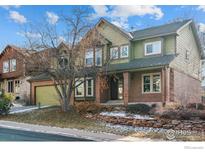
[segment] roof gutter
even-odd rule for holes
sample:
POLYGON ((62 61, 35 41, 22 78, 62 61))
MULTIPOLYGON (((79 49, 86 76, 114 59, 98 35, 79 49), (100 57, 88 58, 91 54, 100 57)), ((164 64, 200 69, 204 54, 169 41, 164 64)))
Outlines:
POLYGON ((149 36, 138 39, 132 39, 132 41, 137 41, 147 39, 151 39, 152 38, 164 36, 173 35, 179 35, 175 32, 171 32, 173 33, 167 33, 159 35, 157 35, 149 36))
POLYGON ((148 70, 157 69, 163 68, 167 66, 169 66, 169 64, 167 64, 165 65, 154 66, 152 67, 153 66, 149 67, 139 68, 130 69, 126 69, 115 71, 117 70, 109 71, 108 70, 108 74, 118 73, 127 72, 133 72, 144 71, 148 70))

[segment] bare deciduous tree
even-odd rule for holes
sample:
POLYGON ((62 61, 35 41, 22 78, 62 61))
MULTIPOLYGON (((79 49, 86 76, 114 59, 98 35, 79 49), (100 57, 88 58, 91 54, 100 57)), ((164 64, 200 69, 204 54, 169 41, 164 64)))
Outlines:
POLYGON ((64 50, 60 50, 59 45, 59 38, 62 37, 62 33, 59 32, 57 25, 50 25, 45 23, 40 25, 34 26, 30 26, 30 29, 24 32, 27 42, 27 48, 31 51, 37 51, 31 54, 29 61, 28 59, 26 64, 28 72, 32 75, 40 74, 44 74, 48 76, 53 82, 61 104, 62 110, 66 112, 71 108, 70 104, 72 96, 74 89, 84 82, 86 81, 81 79, 89 76, 94 77, 104 68, 102 67, 98 67, 94 65, 89 68, 85 66, 84 56, 87 49, 92 47, 95 55, 95 50, 101 43, 101 36, 94 27, 91 29, 92 25, 88 21, 89 16, 87 11, 78 8, 73 11, 72 15, 67 16, 63 15, 61 17, 61 24, 65 25, 66 29, 63 33, 65 40, 60 46, 64 46, 64 50), (41 52, 38 51, 41 50, 41 52))

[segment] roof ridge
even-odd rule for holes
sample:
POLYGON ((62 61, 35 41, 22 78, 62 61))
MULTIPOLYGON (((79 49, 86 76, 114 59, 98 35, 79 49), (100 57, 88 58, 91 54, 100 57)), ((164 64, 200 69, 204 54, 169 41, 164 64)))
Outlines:
POLYGON ((169 25, 179 23, 186 22, 183 24, 185 24, 193 19, 184 19, 186 20, 176 21, 169 23, 159 25, 153 26, 146 28, 133 31, 128 32, 130 33, 134 33, 140 31, 147 30, 155 28, 159 28, 160 27, 169 25))

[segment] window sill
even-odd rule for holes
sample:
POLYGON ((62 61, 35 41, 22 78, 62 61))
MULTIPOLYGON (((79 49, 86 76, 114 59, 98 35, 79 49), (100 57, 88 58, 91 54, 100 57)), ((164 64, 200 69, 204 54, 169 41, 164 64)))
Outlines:
POLYGON ((161 92, 162 91, 158 92, 142 92, 142 94, 160 94, 161 92))
POLYGON ((95 100, 95 97, 93 96, 89 96, 91 97, 76 97, 74 98, 76 102, 77 101, 84 101, 93 100, 91 101, 95 100))
POLYGON ((148 54, 145 53, 144 56, 159 56, 163 54, 161 53, 148 54))

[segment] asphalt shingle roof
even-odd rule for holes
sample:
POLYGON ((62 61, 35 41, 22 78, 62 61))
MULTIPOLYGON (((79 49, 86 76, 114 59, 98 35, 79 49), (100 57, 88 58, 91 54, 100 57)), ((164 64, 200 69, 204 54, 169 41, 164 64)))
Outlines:
POLYGON ((116 64, 112 64, 109 66, 108 71, 120 71, 127 70, 138 69, 151 67, 155 67, 167 65, 177 56, 175 55, 165 55, 163 56, 156 57, 144 58, 136 59, 129 61, 131 62, 126 63, 116 64))
POLYGON ((182 21, 175 22, 167 24, 166 24, 159 26, 149 28, 145 29, 139 30, 132 32, 131 33, 133 37, 133 40, 138 40, 146 38, 150 37, 149 38, 156 36, 160 36, 169 34, 176 33, 179 28, 180 28, 188 22, 192 21, 190 20, 184 20, 182 21))
POLYGON ((33 76, 27 81, 33 81, 46 80, 50 80, 51 79, 46 73, 42 73, 42 74, 34 76, 33 76))

